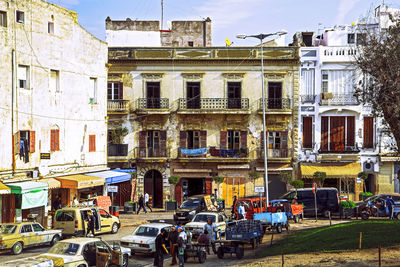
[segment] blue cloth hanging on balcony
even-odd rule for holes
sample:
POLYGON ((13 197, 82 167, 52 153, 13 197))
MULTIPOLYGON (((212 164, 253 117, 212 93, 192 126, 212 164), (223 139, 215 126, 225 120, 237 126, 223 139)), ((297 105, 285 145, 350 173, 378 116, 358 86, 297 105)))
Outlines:
POLYGON ((197 149, 181 149, 181 154, 184 155, 188 155, 192 156, 201 155, 205 154, 207 152, 207 148, 201 148, 197 149))

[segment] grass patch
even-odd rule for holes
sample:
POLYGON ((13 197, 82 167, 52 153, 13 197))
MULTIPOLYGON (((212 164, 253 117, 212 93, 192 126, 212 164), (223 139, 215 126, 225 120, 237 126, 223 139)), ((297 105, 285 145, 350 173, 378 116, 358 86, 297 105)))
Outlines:
POLYGON ((375 248, 380 244, 386 246, 400 244, 400 221, 378 220, 370 220, 368 221, 361 221, 339 224, 331 226, 317 228, 301 231, 286 237, 270 247, 257 251, 257 255, 260 257, 280 255, 282 250, 287 254, 318 252, 330 252, 352 250, 358 249, 359 239, 359 233, 362 232, 362 249, 375 248))

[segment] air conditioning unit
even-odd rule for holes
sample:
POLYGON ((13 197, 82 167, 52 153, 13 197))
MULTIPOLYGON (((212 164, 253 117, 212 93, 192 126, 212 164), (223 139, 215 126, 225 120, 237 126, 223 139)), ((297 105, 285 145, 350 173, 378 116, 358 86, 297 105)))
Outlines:
POLYGON ((366 172, 374 172, 374 163, 372 162, 364 162, 363 165, 363 171, 366 172))

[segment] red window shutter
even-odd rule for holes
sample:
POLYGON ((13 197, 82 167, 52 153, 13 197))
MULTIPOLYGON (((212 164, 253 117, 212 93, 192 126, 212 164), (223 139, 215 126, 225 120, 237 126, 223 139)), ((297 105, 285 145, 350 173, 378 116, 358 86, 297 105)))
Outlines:
POLYGON ((96 136, 94 135, 89 135, 89 152, 95 152, 96 150, 96 136))
POLYGON ((241 131, 240 134, 240 148, 244 150, 247 150, 247 131, 241 131))
POLYGON ((364 133, 363 144, 364 148, 373 148, 373 128, 374 130, 373 121, 373 117, 364 117, 364 128, 363 135, 364 133))
POLYGON ((180 131, 180 148, 182 149, 186 149, 187 147, 187 131, 180 131))
POLYGON ((207 148, 207 131, 200 131, 200 148, 207 148))
POLYGON ((210 178, 206 178, 205 181, 205 190, 206 190, 205 194, 210 195, 212 194, 212 179, 210 178))
POLYGON ((29 133, 30 137, 29 135, 30 143, 29 152, 32 153, 36 152, 35 151, 35 131, 30 131, 29 133))
POLYGON ((56 129, 55 132, 55 144, 54 142, 55 147, 55 151, 59 151, 60 150, 59 141, 59 129, 56 129))
POLYGON ((313 147, 312 143, 313 139, 313 127, 312 120, 313 122, 313 117, 303 117, 303 130, 302 128, 303 134, 302 138, 303 148, 311 148, 313 147))
POLYGON ((51 130, 50 143, 51 143, 50 145, 50 149, 51 151, 55 151, 55 130, 51 130))
POLYGON ((179 206, 182 202, 182 183, 180 180, 177 185, 176 183, 175 190, 175 199, 178 203, 179 206))
POLYGON ((122 100, 123 98, 123 83, 119 83, 119 99, 122 100))
POLYGON ((347 119, 347 140, 346 145, 350 147, 354 147, 355 145, 355 117, 353 116, 348 116, 347 119))
POLYGON ((226 149, 227 147, 227 131, 220 131, 220 148, 222 149, 226 149))
POLYGON ((167 136, 167 132, 165 131, 160 131, 160 157, 164 157, 168 156, 166 154, 166 146, 167 136))
POLYGON ((14 154, 19 154, 20 152, 20 131, 18 131, 18 132, 14 134, 14 154))
POLYGON ((345 126, 345 117, 333 116, 331 117, 330 118, 330 150, 333 151, 343 151, 345 150, 344 145, 345 147, 345 134, 344 130, 345 126))
POLYGON ((139 157, 141 158, 145 158, 146 156, 146 141, 147 131, 140 131, 139 134, 139 157))
POLYGON ((324 116, 322 117, 321 118, 321 150, 324 151, 328 151, 328 139, 329 121, 329 117, 324 116))

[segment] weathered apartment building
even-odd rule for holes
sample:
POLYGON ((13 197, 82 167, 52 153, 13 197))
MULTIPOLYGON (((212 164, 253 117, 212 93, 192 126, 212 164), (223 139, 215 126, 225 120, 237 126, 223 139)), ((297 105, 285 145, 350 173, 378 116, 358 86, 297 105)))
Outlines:
MULTIPOLYGON (((187 29, 199 29, 198 35, 192 35, 192 30, 174 29, 173 21, 170 34, 175 37, 166 45, 159 39, 148 47, 125 44, 118 47, 109 46, 108 97, 109 131, 121 132, 121 128, 127 128, 126 133, 118 144, 109 139, 108 162, 110 167, 137 167, 136 196, 148 192, 153 198, 154 207, 162 207, 165 200, 174 198, 180 203, 185 196, 204 193, 211 194, 217 186, 213 181, 214 176, 226 177, 218 189, 219 196, 230 205, 234 194, 240 196, 254 194, 254 185, 263 185, 264 160, 262 148, 262 101, 260 65, 261 56, 259 47, 211 47, 210 30, 205 35, 200 32, 204 21, 182 23, 178 25, 189 25, 187 29), (173 197, 167 178, 173 175, 181 177, 173 197), (256 171, 261 175, 254 183, 249 177, 250 171, 256 171), (175 43, 175 38, 179 40, 176 48, 170 45, 175 43)), ((268 170, 270 181, 270 195, 275 198, 285 191, 285 185, 279 180, 279 172, 283 170, 293 170, 293 162, 297 158, 298 82, 298 47, 265 47, 264 52, 268 149, 268 170)), ((129 21, 117 23, 119 28, 129 28, 133 24, 142 25, 146 23, 129 21)), ((110 29, 116 24, 107 18, 105 28, 110 29)), ((154 35, 162 36, 162 32, 154 35)))
POLYGON ((299 141, 298 145, 299 155, 299 176, 304 179, 306 186, 311 186, 314 172, 319 171, 326 172, 327 178, 324 183, 324 187, 335 187, 339 189, 341 195, 349 195, 351 199, 358 200, 358 194, 364 190, 363 181, 357 177, 360 171, 368 172, 368 178, 365 182, 365 189, 375 194, 393 192, 398 182, 398 157, 393 157, 391 149, 386 144, 391 139, 390 132, 384 130, 381 118, 375 117, 371 106, 360 103, 354 95, 354 86, 362 77, 356 69, 354 62, 359 51, 357 46, 367 30, 385 29, 389 23, 387 6, 376 9, 376 23, 339 26, 325 30, 318 37, 312 32, 305 32, 297 34, 297 42, 302 42, 304 46, 300 48, 300 84, 299 141))
POLYGON ((69 204, 73 197, 94 190, 102 191, 104 180, 87 176, 71 175, 107 169, 106 147, 107 129, 106 113, 107 45, 94 37, 78 24, 77 13, 41 0, 29 0, 11 1, 1 0, 0 5, 0 78, 0 122, 1 126, 0 135, 0 178, 2 183, 1 198, 1 222, 8 222, 25 218, 29 212, 40 214, 39 220, 43 222, 55 195, 60 195, 64 205, 69 204))

